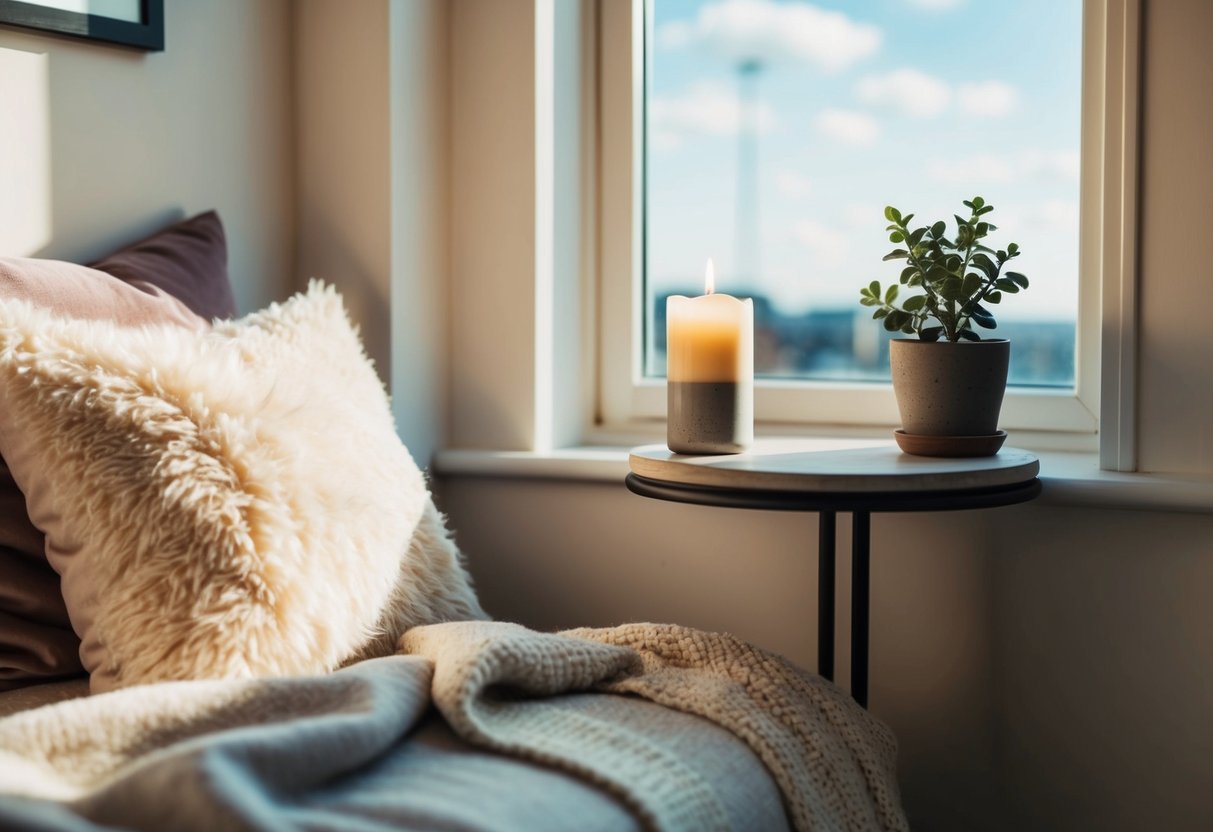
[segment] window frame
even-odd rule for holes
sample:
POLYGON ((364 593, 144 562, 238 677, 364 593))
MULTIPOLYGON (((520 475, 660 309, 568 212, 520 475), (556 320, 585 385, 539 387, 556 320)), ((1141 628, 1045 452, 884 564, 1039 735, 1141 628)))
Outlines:
MULTIPOLYGON (((1085 0, 1083 11, 1082 101, 1079 256, 1079 293, 1074 390, 1009 387, 1004 402, 1001 425, 1017 432, 1016 443, 1044 449, 1094 450, 1099 441, 1104 468, 1133 470, 1133 397, 1135 369, 1136 215, 1139 0, 1085 0)), ((598 386, 593 438, 622 434, 651 437, 660 431, 665 417, 665 381, 643 376, 643 322, 651 318, 644 306, 643 154, 645 0, 600 1, 597 14, 599 191, 598 386)), ((891 384, 851 383, 759 379, 755 383, 756 432, 868 432, 900 424, 891 384)))

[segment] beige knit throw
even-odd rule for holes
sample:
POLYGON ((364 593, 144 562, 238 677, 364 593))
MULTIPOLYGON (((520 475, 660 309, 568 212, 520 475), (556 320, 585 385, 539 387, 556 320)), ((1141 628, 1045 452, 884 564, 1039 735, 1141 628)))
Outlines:
POLYGON ((769 769, 782 793, 789 818, 797 830, 905 830, 909 827, 900 805, 895 766, 896 746, 890 730, 831 683, 728 635, 707 633, 673 625, 633 624, 607 629, 581 629, 546 635, 507 623, 460 622, 414 628, 401 637, 401 651, 425 656, 434 662, 433 700, 453 729, 470 742, 575 772, 603 786, 629 804, 650 828, 712 830, 728 826, 723 812, 708 789, 688 767, 641 736, 620 733, 579 708, 577 697, 537 698, 580 689, 630 694, 709 719, 744 740, 769 769))

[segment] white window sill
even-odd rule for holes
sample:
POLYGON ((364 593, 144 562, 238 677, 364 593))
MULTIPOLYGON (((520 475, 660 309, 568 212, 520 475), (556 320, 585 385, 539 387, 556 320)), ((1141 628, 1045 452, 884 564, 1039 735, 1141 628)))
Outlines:
MULTIPOLYGON (((1203 513, 1213 513, 1213 476, 1107 472, 1098 469, 1098 454, 1049 451, 1037 452, 1041 462, 1040 478, 1045 488, 1037 502, 1050 505, 1203 513)), ((434 461, 434 471, 440 476, 477 476, 607 482, 621 484, 629 470, 628 461, 629 448, 621 446, 585 446, 557 450, 547 453, 460 449, 447 449, 439 452, 434 461)))

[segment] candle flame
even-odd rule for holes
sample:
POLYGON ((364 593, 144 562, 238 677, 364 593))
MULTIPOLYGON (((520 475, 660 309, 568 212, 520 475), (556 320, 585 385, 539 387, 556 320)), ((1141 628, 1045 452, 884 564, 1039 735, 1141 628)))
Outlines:
POLYGON ((705 294, 708 295, 714 294, 715 290, 715 271, 713 259, 708 258, 705 271, 705 294))

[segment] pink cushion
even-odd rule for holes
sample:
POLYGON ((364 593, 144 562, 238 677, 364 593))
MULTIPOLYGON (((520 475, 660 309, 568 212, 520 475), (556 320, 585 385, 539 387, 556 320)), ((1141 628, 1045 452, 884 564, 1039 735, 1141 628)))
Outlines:
POLYGON ((105 319, 126 325, 138 325, 148 323, 174 323, 194 329, 205 328, 206 322, 165 290, 153 287, 137 288, 107 273, 83 266, 60 261, 0 257, 0 296, 7 298, 20 298, 71 317, 91 319, 105 319))

